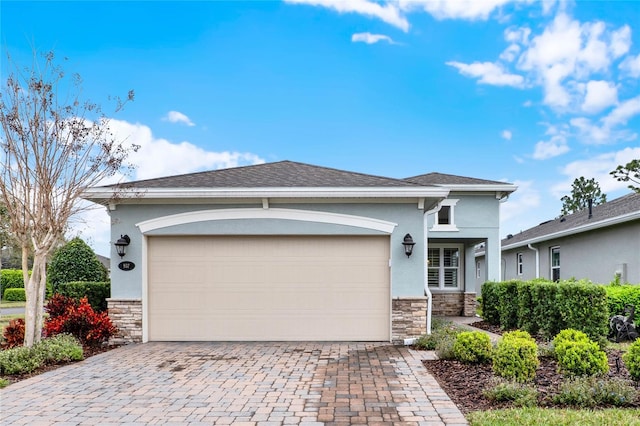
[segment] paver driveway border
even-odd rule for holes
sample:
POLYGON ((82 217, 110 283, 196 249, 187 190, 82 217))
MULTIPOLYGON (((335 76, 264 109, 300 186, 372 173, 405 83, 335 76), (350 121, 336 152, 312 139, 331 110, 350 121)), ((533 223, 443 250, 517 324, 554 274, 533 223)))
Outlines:
POLYGON ((449 425, 467 424, 465 418, 420 362, 428 353, 382 343, 327 343, 305 342, 229 343, 207 342, 155 342, 125 346, 11 385, 0 391, 0 420, 2 424, 57 425, 127 424, 132 425, 162 424, 189 425, 232 424, 261 425, 299 424, 304 425, 364 424, 449 425))

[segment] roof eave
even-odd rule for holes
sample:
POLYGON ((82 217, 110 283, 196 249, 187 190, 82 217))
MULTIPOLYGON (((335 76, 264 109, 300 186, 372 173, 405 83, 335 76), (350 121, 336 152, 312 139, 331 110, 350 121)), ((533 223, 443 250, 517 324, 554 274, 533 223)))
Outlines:
POLYGON ((635 220, 640 219, 640 211, 636 212, 633 212, 596 222, 579 226, 577 227, 540 236, 528 239, 511 244, 502 243, 502 251, 521 247, 546 241, 576 234, 605 227, 628 222, 635 220))
POLYGON ((436 187, 300 187, 295 188, 287 187, 249 188, 123 188, 116 190, 112 188, 88 188, 82 193, 82 198, 93 201, 111 200, 115 197, 119 200, 128 199, 204 199, 208 198, 225 199, 258 198, 416 198, 444 198, 450 193, 449 189, 436 187))
POLYGON ((516 185, 506 184, 502 185, 496 184, 434 184, 436 186, 449 189, 450 191, 481 192, 494 192, 511 193, 517 190, 518 187, 516 185))

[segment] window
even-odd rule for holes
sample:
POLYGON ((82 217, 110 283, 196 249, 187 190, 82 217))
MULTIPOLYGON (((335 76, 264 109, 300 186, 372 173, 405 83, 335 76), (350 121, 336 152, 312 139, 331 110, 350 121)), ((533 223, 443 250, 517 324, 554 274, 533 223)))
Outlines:
POLYGON ((476 261, 476 278, 479 279, 481 278, 481 265, 480 261, 476 261))
POLYGON ((434 222, 432 229, 434 231, 458 231, 458 230, 455 224, 455 217, 454 212, 458 199, 446 199, 442 201, 440 209, 435 213, 434 222))
POLYGON ((516 253, 516 269, 517 275, 522 275, 523 273, 523 253, 519 252, 520 253, 516 253))
POLYGON ((560 247, 553 247, 549 250, 551 250, 551 272, 552 280, 556 282, 560 280, 560 247))
POLYGON ((460 278, 462 274, 460 264, 461 250, 461 246, 449 246, 435 247, 430 245, 428 249, 428 284, 430 288, 446 290, 449 289, 458 289, 460 286, 460 278))

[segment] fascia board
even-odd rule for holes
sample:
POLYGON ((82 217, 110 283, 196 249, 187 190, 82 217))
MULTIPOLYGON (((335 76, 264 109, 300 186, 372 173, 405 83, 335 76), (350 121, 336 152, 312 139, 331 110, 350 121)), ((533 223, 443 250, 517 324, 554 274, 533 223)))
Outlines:
POLYGON ((369 188, 353 187, 303 187, 299 188, 279 187, 271 188, 173 188, 169 189, 149 188, 127 188, 117 191, 106 188, 90 188, 83 192, 82 198, 92 200, 107 200, 115 197, 120 201, 127 199, 173 199, 224 198, 356 198, 411 198, 415 197, 444 198, 449 194, 449 190, 445 188, 433 187, 392 187, 373 187, 369 188))
POLYGON ((436 186, 449 189, 450 191, 483 192, 506 192, 510 193, 517 190, 518 186, 505 184, 506 185, 492 184, 450 184, 452 185, 444 184, 440 184, 436 186))
POLYGON ((511 244, 506 243, 502 245, 502 251, 509 250, 532 244, 538 243, 567 236, 615 225, 628 222, 635 220, 640 219, 640 212, 633 212, 630 213, 601 221, 583 225, 573 228, 532 238, 526 240, 511 244))

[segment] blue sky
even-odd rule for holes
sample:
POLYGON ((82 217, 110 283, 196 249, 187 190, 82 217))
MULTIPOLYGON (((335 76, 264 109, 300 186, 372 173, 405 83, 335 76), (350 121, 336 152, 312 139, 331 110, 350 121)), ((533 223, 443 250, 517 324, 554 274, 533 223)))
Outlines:
MULTIPOLYGON (((279 1, 12 2, 0 2, 0 49, 9 51, 16 61, 30 63, 31 50, 54 50, 59 58, 67 57, 64 68, 83 76, 84 95, 108 108, 107 97, 135 90, 136 100, 112 118, 115 132, 142 147, 131 159, 138 167, 130 178, 138 179, 286 159, 371 174, 401 178, 434 171, 511 182, 520 186, 501 210, 502 236, 522 230, 559 215, 561 196, 567 194, 575 177, 595 178, 611 200, 628 192, 624 185, 610 178, 608 172, 640 155, 640 3, 629 1, 512 1, 508 0, 452 1, 293 0, 279 1)), ((106 213, 97 210, 86 217, 90 225, 76 222, 73 228, 101 254, 109 253, 106 213)))

